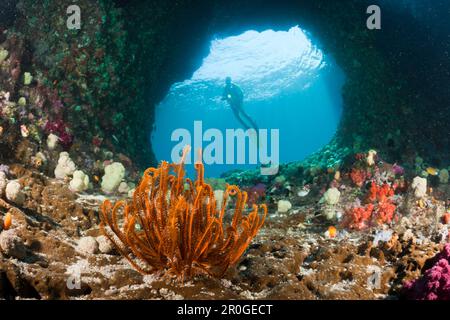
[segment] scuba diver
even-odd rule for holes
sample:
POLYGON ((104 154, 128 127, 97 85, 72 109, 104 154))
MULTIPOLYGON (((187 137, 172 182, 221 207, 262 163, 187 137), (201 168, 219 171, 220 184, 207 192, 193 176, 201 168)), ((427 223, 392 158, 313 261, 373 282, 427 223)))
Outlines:
POLYGON ((226 82, 222 98, 222 100, 226 100, 229 104, 234 114, 237 119, 243 126, 246 130, 250 128, 254 129, 258 132, 258 127, 251 117, 243 110, 243 93, 241 89, 235 84, 231 82, 231 77, 227 77, 225 82, 226 82))

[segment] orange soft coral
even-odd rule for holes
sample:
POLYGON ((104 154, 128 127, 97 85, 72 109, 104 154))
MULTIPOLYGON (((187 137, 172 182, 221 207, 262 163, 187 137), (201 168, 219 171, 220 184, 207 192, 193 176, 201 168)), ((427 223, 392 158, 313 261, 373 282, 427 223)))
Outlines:
POLYGON ((380 224, 391 223, 394 217, 395 211, 397 206, 390 201, 383 201, 385 202, 380 202, 377 207, 376 213, 375 217, 378 224, 380 224))
POLYGON ((391 223, 394 218, 397 206, 392 202, 391 198, 394 194, 394 188, 386 183, 380 186, 373 182, 372 181, 367 197, 368 204, 363 207, 355 207, 347 210, 347 219, 344 220, 344 225, 352 229, 361 230, 376 223, 377 224, 391 223))
POLYGON ((444 214, 443 219, 443 223, 446 224, 450 224, 450 213, 448 212, 444 214))
POLYGON ((352 229, 360 230, 364 229, 370 225, 371 220, 374 208, 374 204, 369 204, 363 207, 355 207, 348 210, 346 214, 346 218, 344 221, 344 225, 349 228, 352 229))
POLYGON ((385 183, 381 186, 379 186, 374 182, 372 182, 369 192, 368 200, 372 202, 377 201, 377 206, 375 214, 376 216, 376 220, 378 224, 390 223, 394 217, 396 206, 390 199, 394 194, 394 188, 389 185, 390 184, 385 183))
POLYGON ((369 202, 380 201, 378 202, 383 202, 394 195, 394 188, 390 187, 390 185, 386 183, 385 182, 382 186, 378 186, 375 182, 372 182, 370 187, 368 196, 367 198, 369 202))
POLYGON ((5 216, 3 224, 3 228, 4 230, 8 230, 11 226, 12 224, 12 216, 10 212, 8 212, 5 216))
MULTIPOLYGON (((261 227, 267 214, 267 207, 254 205, 249 214, 244 215, 247 198, 247 193, 242 191, 236 186, 227 186, 220 209, 217 208, 212 187, 204 182, 204 166, 200 163, 196 163, 197 178, 195 182, 184 178, 183 159, 180 164, 169 164, 163 161, 158 168, 147 169, 130 202, 120 201, 113 205, 109 201, 105 201, 101 209, 101 230, 114 244, 120 253, 141 273, 148 274, 159 270, 163 270, 182 278, 202 273, 220 277, 229 267, 237 262, 261 227), (236 198, 233 219, 225 226, 226 205, 230 197, 236 198), (258 215, 261 207, 263 212, 262 216, 258 215)), ((189 150, 185 149, 182 160, 189 150)))

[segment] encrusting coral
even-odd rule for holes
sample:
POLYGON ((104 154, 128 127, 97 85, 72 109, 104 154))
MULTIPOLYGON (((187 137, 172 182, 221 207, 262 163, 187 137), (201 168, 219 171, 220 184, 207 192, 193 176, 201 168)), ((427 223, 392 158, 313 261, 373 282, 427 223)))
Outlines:
POLYGON ((267 212, 266 205, 254 205, 248 215, 243 214, 247 200, 247 194, 234 185, 227 185, 220 208, 218 209, 212 187, 204 181, 204 168, 202 163, 196 163, 197 178, 195 182, 184 176, 184 160, 189 148, 185 148, 180 164, 162 162, 158 168, 150 168, 145 171, 142 179, 136 189, 131 202, 119 201, 114 205, 106 199, 101 208, 101 230, 112 242, 120 253, 140 272, 146 274, 163 271, 183 279, 200 274, 206 274, 218 277, 222 276, 229 267, 237 262, 264 223, 267 212), (225 222, 226 204, 230 197, 235 197, 235 207, 233 217, 229 224, 225 222), (261 207, 263 212, 262 217, 259 213, 261 207))

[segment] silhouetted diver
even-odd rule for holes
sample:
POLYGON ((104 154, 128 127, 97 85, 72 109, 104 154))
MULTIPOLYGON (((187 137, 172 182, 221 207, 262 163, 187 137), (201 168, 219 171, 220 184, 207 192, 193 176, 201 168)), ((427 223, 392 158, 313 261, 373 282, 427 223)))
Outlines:
POLYGON ((258 131, 258 127, 251 117, 243 110, 243 93, 239 86, 231 82, 231 77, 227 77, 225 82, 226 84, 223 93, 222 100, 226 100, 229 104, 234 114, 237 119, 243 126, 246 130, 252 128, 258 131), (249 123, 244 122, 243 116, 248 122, 249 123))

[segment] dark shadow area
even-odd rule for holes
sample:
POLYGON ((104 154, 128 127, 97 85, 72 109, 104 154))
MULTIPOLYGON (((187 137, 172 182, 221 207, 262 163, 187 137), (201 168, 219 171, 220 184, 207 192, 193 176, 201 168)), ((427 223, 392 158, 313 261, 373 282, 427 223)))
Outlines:
POLYGON ((383 32, 377 33, 377 46, 383 54, 392 71, 401 81, 401 92, 410 106, 413 106, 414 110, 404 110, 404 117, 397 120, 404 123, 405 131, 408 135, 410 140, 415 142, 416 152, 427 155, 431 164, 437 166, 448 164, 450 160, 448 152, 440 153, 441 150, 448 150, 450 146, 449 108, 450 104, 450 91, 448 87, 450 80, 450 19, 450 1, 434 1, 432 8, 426 1, 417 1, 415 11, 411 11, 404 7, 393 4, 386 4, 391 14, 383 15, 383 32))
POLYGON ((17 0, 2 0, 0 3, 0 32, 11 25, 16 17, 16 8, 17 0))

